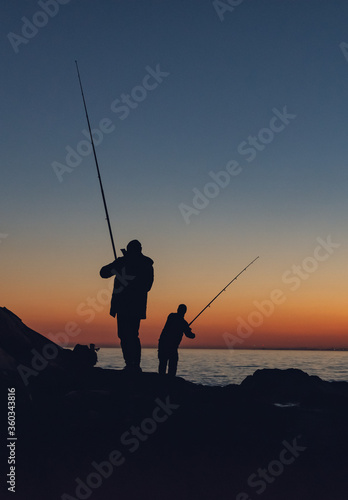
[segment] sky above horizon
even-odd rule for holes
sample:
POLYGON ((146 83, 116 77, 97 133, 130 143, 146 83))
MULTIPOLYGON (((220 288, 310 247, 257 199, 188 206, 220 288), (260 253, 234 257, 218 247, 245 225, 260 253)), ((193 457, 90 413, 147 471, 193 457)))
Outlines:
POLYGON ((154 259, 155 283, 149 294, 147 319, 141 323, 141 344, 154 347, 168 314, 185 302, 188 322, 237 274, 258 255, 259 259, 239 277, 193 325, 196 340, 183 339, 185 347, 279 347, 348 348, 347 277, 347 227, 348 3, 343 1, 246 0, 232 3, 196 0, 98 1, 87 0, 22 0, 2 6, 1 72, 2 112, 0 256, 2 293, 0 305, 12 310, 30 327, 55 340, 102 345, 118 345, 115 320, 108 315, 111 280, 101 280, 98 269, 114 260, 91 149, 86 134, 87 126, 74 60, 78 60, 118 255, 132 238, 141 240, 144 254, 154 259))

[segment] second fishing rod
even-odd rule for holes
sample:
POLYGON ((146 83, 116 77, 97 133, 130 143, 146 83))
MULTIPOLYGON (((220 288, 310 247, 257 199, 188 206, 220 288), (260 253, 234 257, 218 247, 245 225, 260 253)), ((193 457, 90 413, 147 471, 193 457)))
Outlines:
POLYGON ((189 326, 215 301, 236 279, 249 267, 260 257, 258 256, 252 261, 242 270, 222 289, 195 317, 189 324, 189 326))

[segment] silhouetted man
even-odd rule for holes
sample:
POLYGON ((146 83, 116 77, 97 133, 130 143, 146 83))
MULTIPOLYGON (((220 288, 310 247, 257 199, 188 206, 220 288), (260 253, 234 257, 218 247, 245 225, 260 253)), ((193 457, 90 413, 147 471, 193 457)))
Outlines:
POLYGON ((193 339, 195 336, 186 320, 184 318, 187 308, 185 304, 180 304, 177 309, 177 313, 170 313, 160 336, 158 348, 159 368, 159 374, 163 375, 166 374, 167 364, 169 361, 168 371, 168 375, 172 376, 176 375, 178 360, 178 348, 184 334, 189 338, 193 339))
POLYGON ((153 264, 153 260, 143 255, 140 242, 136 240, 132 240, 127 246, 127 250, 122 250, 124 256, 105 266, 100 271, 101 278, 108 278, 115 275, 114 287, 112 296, 110 314, 114 317, 117 315, 118 336, 120 339, 123 356, 126 364, 125 369, 140 371, 141 347, 139 336, 140 319, 146 319, 147 293, 151 289, 154 279, 153 264))

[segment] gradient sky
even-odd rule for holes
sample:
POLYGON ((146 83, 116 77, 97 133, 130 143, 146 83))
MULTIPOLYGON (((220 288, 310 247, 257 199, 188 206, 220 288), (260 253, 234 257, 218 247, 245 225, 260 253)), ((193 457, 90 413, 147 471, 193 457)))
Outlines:
MULTIPOLYGON (((97 149, 117 250, 136 237, 143 243, 143 252, 155 261, 155 282, 149 296, 148 319, 141 324, 142 345, 155 346, 167 315, 183 301, 189 306, 186 319, 191 320, 213 296, 257 255, 261 257, 194 323, 195 341, 184 339, 183 347, 348 347, 347 258, 348 53, 346 58, 339 44, 348 41, 348 3, 344 0, 245 0, 219 14, 211 0, 71 0, 64 4, 20 0, 3 4, 1 26, 1 188, 0 207, 1 304, 12 310, 30 327, 48 336, 67 330, 81 333, 69 336, 71 342, 118 345, 115 320, 109 316, 110 281, 99 278, 99 269, 113 258, 93 157, 89 154, 70 172, 64 172, 59 180, 52 166, 56 162, 66 165, 67 145, 76 150, 87 128, 74 60, 79 62, 92 128, 98 128, 101 120, 107 119, 112 132, 105 134, 97 149), (139 90, 146 75, 158 65, 168 75, 153 90, 139 90), (126 94, 140 96, 137 104, 132 97, 129 112, 112 111, 112 103, 126 94), (194 208, 193 197, 206 189, 214 194, 202 209, 194 208), (222 171, 227 185, 216 195, 212 177, 222 171), (179 208, 181 203, 195 209, 186 222, 179 208), (285 108, 291 116, 287 125, 274 117, 285 108), (231 174, 225 174, 233 159, 240 165, 231 174), (43 5, 51 9, 51 18, 42 16, 43 5), (272 133, 266 130, 272 123, 280 131, 272 133), (261 133, 256 146, 246 145, 261 133), (31 21, 45 26, 30 29, 31 21)), ((155 86, 153 77, 145 82, 155 86)))

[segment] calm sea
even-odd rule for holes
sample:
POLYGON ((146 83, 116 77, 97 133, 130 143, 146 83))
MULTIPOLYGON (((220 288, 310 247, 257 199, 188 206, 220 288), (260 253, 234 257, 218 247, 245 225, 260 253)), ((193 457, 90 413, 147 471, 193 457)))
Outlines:
MULTIPOLYGON (((297 351, 257 350, 181 349, 179 353, 179 361, 177 375, 193 382, 208 385, 216 385, 239 384, 249 375, 253 374, 257 369, 268 368, 277 368, 281 369, 298 368, 311 375, 316 375, 326 381, 348 381, 348 351, 297 351)), ((117 348, 101 348, 98 354, 99 361, 97 366, 104 368, 122 369, 124 365, 121 349, 117 348)), ((141 367, 145 372, 157 372, 158 365, 157 354, 157 349, 143 348, 141 367)))

